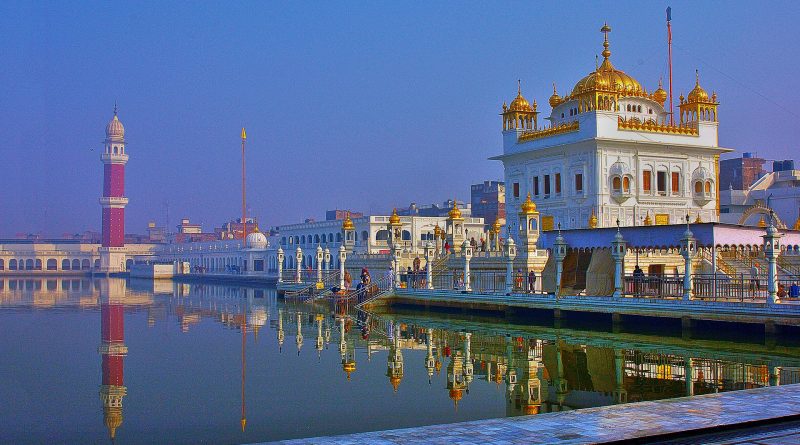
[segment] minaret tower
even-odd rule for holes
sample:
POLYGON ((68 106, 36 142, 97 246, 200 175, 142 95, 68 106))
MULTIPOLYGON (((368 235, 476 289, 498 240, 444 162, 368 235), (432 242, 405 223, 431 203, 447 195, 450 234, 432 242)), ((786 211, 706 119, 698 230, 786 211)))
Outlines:
POLYGON ((127 347, 124 343, 124 308, 123 301, 126 285, 124 280, 100 281, 101 321, 101 343, 98 350, 102 358, 102 382, 100 388, 100 396, 103 406, 104 420, 112 440, 115 438, 116 430, 122 423, 122 400, 128 391, 124 384, 124 358, 128 351, 127 347))
POLYGON ((112 273, 125 271, 126 256, 124 246, 124 210, 129 200, 124 195, 124 169, 129 157, 126 153, 124 134, 124 128, 117 115, 117 108, 115 104, 113 117, 106 127, 106 138, 104 142, 104 150, 100 157, 104 167, 103 196, 99 199, 102 209, 102 246, 100 250, 101 272, 112 273))

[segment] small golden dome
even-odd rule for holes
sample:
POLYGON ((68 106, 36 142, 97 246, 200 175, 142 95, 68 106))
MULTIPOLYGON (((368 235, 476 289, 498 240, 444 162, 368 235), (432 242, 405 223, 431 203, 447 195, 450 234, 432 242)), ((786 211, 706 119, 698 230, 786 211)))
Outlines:
POLYGON ((800 215, 795 222, 793 228, 793 230, 800 230, 800 215))
POLYGON ((462 215, 460 210, 457 206, 457 202, 454 198, 453 202, 453 206, 449 212, 448 213, 450 219, 461 219, 462 215))
POLYGON ((700 214, 698 213, 696 218, 694 222, 695 224, 699 224, 703 223, 702 219, 700 214))
POLYGON ((663 88, 662 84, 662 80, 660 79, 659 81, 658 88, 653 92, 652 97, 655 101, 663 105, 665 102, 667 98, 667 93, 663 88))
POLYGON ((351 212, 347 212, 346 218, 344 220, 342 224, 342 229, 345 230, 355 230, 355 226, 351 218, 350 213, 351 212))
POLYGON ((389 219, 389 223, 395 225, 399 224, 401 223, 400 218, 397 212, 396 208, 394 208, 392 214, 389 219))
POLYGON ((762 215, 760 219, 758 222, 758 227, 763 228, 767 227, 766 221, 765 220, 763 216, 762 215))
POLYGON ((595 213, 594 209, 592 209, 592 212, 588 222, 589 229, 593 229, 597 228, 598 224, 598 219, 595 213))
POLYGON ((342 364, 342 368, 344 372, 345 372, 347 376, 347 379, 349 382, 351 373, 355 372, 356 368, 356 363, 353 361, 347 361, 342 364))
POLYGON ((508 107, 508 111, 513 111, 530 112, 534 111, 529 103, 521 94, 521 85, 518 79, 518 94, 508 107))
MULTIPOLYGON (((501 225, 499 221, 499 218, 497 218, 494 223, 492 227, 492 230, 496 233, 500 233, 501 229, 501 225)), ((800 221, 800 219, 797 220, 800 221)))
POLYGON ((649 226, 653 225, 653 223, 649 213, 649 211, 648 211, 644 220, 644 225, 649 226))
POLYGON ((691 103, 704 102, 708 102, 709 98, 707 93, 699 84, 699 73, 696 73, 696 84, 694 88, 690 92, 687 97, 687 101, 691 103))
POLYGON ((553 93, 550 98, 549 101, 550 106, 554 108, 561 103, 561 99, 557 92, 555 83, 553 83, 553 93))
POLYGON ((529 192, 525 201, 521 206, 521 213, 527 215, 538 213, 536 209, 536 204, 531 200, 531 196, 529 192))

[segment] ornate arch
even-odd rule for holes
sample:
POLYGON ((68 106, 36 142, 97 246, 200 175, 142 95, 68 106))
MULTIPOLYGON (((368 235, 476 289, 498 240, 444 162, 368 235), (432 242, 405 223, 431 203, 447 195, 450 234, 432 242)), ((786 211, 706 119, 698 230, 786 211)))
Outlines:
MULTIPOLYGON (((745 224, 749 218, 755 215, 761 215, 770 216, 771 209, 763 204, 759 202, 746 209, 740 218, 738 224, 741 225, 745 225, 745 224)), ((773 212, 772 214, 774 219, 775 226, 779 229, 786 229, 785 223, 781 220, 777 214, 773 212)))

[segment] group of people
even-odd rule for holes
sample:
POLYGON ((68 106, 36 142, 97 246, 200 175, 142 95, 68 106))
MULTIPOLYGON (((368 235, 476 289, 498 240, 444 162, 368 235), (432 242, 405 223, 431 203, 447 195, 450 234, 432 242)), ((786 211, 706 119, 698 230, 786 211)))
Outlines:
POLYGON ((527 293, 536 293, 536 274, 532 269, 526 274, 520 269, 518 269, 514 279, 515 290, 527 293))
MULTIPOLYGON (((486 252, 488 247, 486 240, 481 236, 479 243, 473 236, 469 241, 470 246, 473 247, 474 251, 486 252)), ((451 253, 451 248, 454 247, 450 245, 448 241, 445 241, 444 248, 445 253, 451 253)))
POLYGON ((794 299, 800 298, 800 285, 798 285, 798 282, 793 282, 789 287, 788 292, 783 283, 778 283, 777 296, 779 298, 785 298, 787 297, 792 298, 796 298, 794 299))

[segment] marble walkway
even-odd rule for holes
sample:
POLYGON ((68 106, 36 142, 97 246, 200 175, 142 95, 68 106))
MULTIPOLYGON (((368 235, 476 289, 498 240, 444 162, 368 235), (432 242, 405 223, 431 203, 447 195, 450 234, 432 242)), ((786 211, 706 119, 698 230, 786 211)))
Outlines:
POLYGON ((769 444, 800 443, 800 424, 781 432, 775 427, 763 427, 758 424, 773 419, 784 419, 788 422, 800 421, 800 384, 657 401, 593 408, 531 416, 503 418, 336 436, 310 438, 277 442, 281 444, 303 445, 310 444, 330 445, 393 444, 450 444, 461 445, 484 444, 585 444, 621 441, 679 443, 697 443, 696 438, 709 434, 714 435, 699 443, 740 444, 769 444), (750 440, 746 435, 726 439, 719 434, 719 428, 748 423, 761 435, 750 440), (695 435, 695 440, 679 437, 687 434, 695 435))

